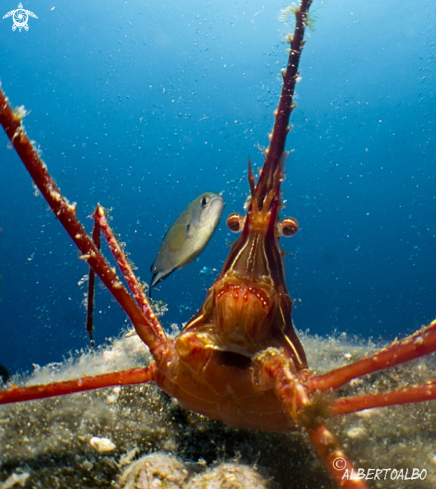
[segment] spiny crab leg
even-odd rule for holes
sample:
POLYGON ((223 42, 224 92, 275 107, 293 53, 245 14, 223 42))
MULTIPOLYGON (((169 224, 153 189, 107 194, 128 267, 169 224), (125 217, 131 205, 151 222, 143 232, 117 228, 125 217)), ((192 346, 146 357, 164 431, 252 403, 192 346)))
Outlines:
POLYGON ((330 407, 330 411, 332 415, 341 415, 348 414, 371 408, 392 406, 402 404, 424 402, 436 399, 436 381, 431 381, 426 383, 403 389, 382 393, 340 398, 335 401, 330 407))
POLYGON ((58 396, 118 385, 147 383, 154 380, 156 367, 154 362, 143 368, 135 368, 127 370, 92 376, 49 384, 45 384, 23 387, 14 387, 0 392, 0 404, 26 401, 58 396))
POLYGON ((160 328, 160 324, 156 316, 153 312, 144 292, 125 256, 110 227, 102 206, 98 204, 93 216, 98 226, 103 233, 110 249, 138 305, 156 329, 160 328))
POLYGON ((354 478, 344 477, 344 472, 350 475, 357 473, 352 463, 343 451, 339 444, 332 434, 323 423, 311 428, 305 428, 311 440, 339 487, 345 489, 370 489, 362 479, 354 478))
MULTIPOLYGON (((320 376, 309 377, 306 385, 309 392, 320 391, 325 391, 329 389, 337 389, 353 379, 412 360, 436 351, 436 319, 431 324, 412 335, 398 342, 396 341, 386 348, 370 356, 352 364, 337 369, 320 376)), ((329 415, 343 415, 357 412, 361 410, 402 404, 423 402, 436 399, 436 380, 403 389, 381 393, 340 398, 333 402, 329 409, 329 415)))
POLYGON ((423 356, 436 351, 436 319, 430 325, 409 336, 398 342, 394 341, 391 345, 368 357, 349 365, 344 366, 319 376, 314 376, 308 379, 307 384, 308 392, 321 391, 325 391, 329 389, 336 389, 356 378, 388 368, 423 356))
POLYGON ((114 271, 108 264, 84 229, 76 216, 76 205, 68 203, 61 193, 48 172, 46 167, 42 162, 29 139, 22 124, 22 116, 19 109, 14 113, 0 87, 0 122, 11 142, 39 190, 46 200, 50 207, 82 254, 82 258, 91 266, 130 318, 139 336, 147 345, 151 351, 163 346, 167 340, 166 335, 159 323, 155 321, 150 321, 151 309, 147 311, 139 308, 122 284, 114 271))
POLYGON ((277 350, 269 349, 259 354, 259 369, 257 382, 260 388, 268 386, 272 381, 277 395, 281 400, 288 414, 297 424, 305 429, 319 454, 339 487, 345 489, 369 489, 363 480, 344 477, 345 470, 349 474, 357 473, 351 461, 345 454, 340 445, 324 423, 326 405, 321 402, 319 406, 309 396, 300 379, 305 377, 305 372, 297 373, 291 366, 288 359, 278 354, 277 350))
MULTIPOLYGON (((142 311, 151 327, 156 331, 163 331, 156 314, 154 313, 141 285, 135 275, 124 253, 116 239, 110 227, 102 206, 98 204, 93 216, 96 222, 102 231, 110 249, 138 305, 142 311)), ((173 341, 166 337, 165 341, 160 343, 154 348, 150 350, 154 358, 157 360, 161 358, 161 354, 173 341)))

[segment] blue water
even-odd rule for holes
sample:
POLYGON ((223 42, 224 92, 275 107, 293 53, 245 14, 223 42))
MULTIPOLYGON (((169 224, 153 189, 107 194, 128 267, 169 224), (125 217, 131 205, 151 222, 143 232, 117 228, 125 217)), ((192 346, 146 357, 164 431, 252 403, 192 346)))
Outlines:
MULTIPOLYGON (((287 59, 285 36, 292 28, 277 20, 286 3, 276 1, 172 2, 48 2, 29 0, 23 6, 39 17, 29 19, 29 31, 11 31, 12 18, 0 19, 0 78, 4 90, 14 106, 23 105, 31 112, 24 124, 65 196, 78 204, 78 215, 90 231, 93 223, 88 218, 97 202, 112 209, 112 226, 124 242, 142 280, 150 280, 149 269, 168 226, 195 196, 206 190, 222 192, 226 201, 225 215, 241 211, 247 194, 246 161, 249 155, 258 168, 263 162, 258 146, 267 145, 281 84, 280 71, 287 59)), ((283 186, 286 208, 283 214, 298 218, 300 230, 296 236, 284 241, 288 287, 295 301, 294 320, 298 328, 325 335, 335 330, 388 340, 409 333, 436 317, 436 54, 436 7, 433 1, 409 1, 314 0, 313 9, 317 19, 303 54, 292 131, 288 139, 287 177, 283 186)), ((61 361, 64 356, 88 346, 83 301, 86 286, 77 284, 88 271, 68 237, 40 197, 36 197, 29 177, 2 132, 0 136, 0 362, 13 371, 31 369, 33 364, 61 361)), ((226 242, 233 240, 223 218, 218 231, 200 259, 162 282, 153 295, 169 304, 163 325, 185 322, 195 313, 229 249, 226 242)), ((98 287, 95 326, 98 345, 128 325, 125 315, 102 287, 98 287)), ((15 0, 1 1, 2 15, 17 8, 15 0)))

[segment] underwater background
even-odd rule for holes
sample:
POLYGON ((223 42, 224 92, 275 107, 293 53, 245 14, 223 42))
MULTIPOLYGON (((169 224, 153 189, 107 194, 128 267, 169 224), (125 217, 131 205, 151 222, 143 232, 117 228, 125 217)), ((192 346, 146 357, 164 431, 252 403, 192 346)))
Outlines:
MULTIPOLYGON (((166 230, 190 201, 204 191, 222 192, 226 205, 218 231, 198 260, 160 283, 152 296, 169 304, 163 320, 165 327, 187 321, 200 306, 229 249, 226 243, 236 239, 225 227, 225 217, 232 212, 241 212, 248 193, 247 158, 251 157, 255 168, 262 165, 261 147, 267 146, 281 87, 280 71, 286 64, 288 46, 284 39, 294 25, 280 22, 280 11, 288 5, 279 1, 169 2, 52 2, 29 0, 22 5, 39 17, 29 19, 29 30, 12 31, 12 18, 0 19, 0 81, 13 106, 23 105, 30 113, 23 123, 64 195, 77 205, 78 216, 90 232, 93 223, 89 218, 98 202, 111 209, 112 227, 121 237, 141 279, 150 281, 150 268, 166 230)), ((297 86, 297 108, 293 113, 283 198, 287 204, 281 215, 296 217, 301 229, 292 239, 282 239, 289 292, 295 301, 293 317, 296 328, 325 336, 335 331, 388 340, 411 333, 436 317, 436 5, 431 1, 313 1, 314 32, 310 32, 301 60, 301 82, 297 86)), ((2 132, 0 141, 0 362, 12 372, 32 369, 32 364, 59 362, 70 353, 88 347, 83 303, 87 269, 67 235, 40 196, 36 197, 29 176, 2 132)), ((129 325, 125 315, 103 287, 97 287, 95 329, 97 345, 129 325)), ((17 0, 1 0, 1 17, 17 7, 17 0)))

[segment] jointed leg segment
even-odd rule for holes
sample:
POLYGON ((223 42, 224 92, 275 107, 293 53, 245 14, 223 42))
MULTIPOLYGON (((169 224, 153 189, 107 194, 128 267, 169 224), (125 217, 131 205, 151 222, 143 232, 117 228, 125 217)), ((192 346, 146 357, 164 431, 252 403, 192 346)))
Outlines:
POLYGON ((398 342, 394 341, 391 345, 372 355, 359 361, 350 364, 331 371, 323 375, 315 376, 311 377, 307 383, 308 392, 321 391, 325 391, 329 389, 336 389, 356 378, 388 368, 392 367, 423 356, 436 351, 436 319, 431 324, 415 333, 398 342))
POLYGON ((30 141, 23 126, 20 114, 13 111, 0 88, 0 122, 14 147, 39 190, 77 247, 82 252, 82 257, 94 270, 130 318, 139 336, 150 349, 156 348, 165 344, 167 338, 159 322, 153 319, 151 308, 147 311, 140 309, 124 287, 114 271, 106 261, 77 218, 75 204, 69 204, 54 182, 30 141))
POLYGON ((266 357, 260 369, 262 375, 269 374, 273 380, 276 393, 289 415, 297 424, 305 429, 319 454, 339 487, 346 489, 369 489, 363 480, 344 477, 345 470, 349 474, 357 473, 352 463, 346 455, 333 435, 324 424, 323 415, 317 415, 317 410, 313 408, 313 401, 308 395, 307 391, 300 381, 298 374, 292 372, 288 361, 281 355, 266 357), (340 467, 336 462, 340 459, 340 467))
POLYGON ((95 389, 120 385, 146 383, 154 380, 156 367, 154 362, 146 367, 140 368, 135 368, 122 371, 98 375, 60 382, 24 387, 13 387, 10 389, 0 391, 0 404, 3 404, 33 400, 86 391, 95 389))
MULTIPOLYGON (((311 393, 318 391, 323 392, 329 389, 336 389, 356 378, 398 365, 436 351, 436 319, 431 324, 412 335, 398 342, 394 341, 390 346, 366 358, 351 364, 331 371, 323 375, 310 377, 307 381, 307 390, 311 393)), ((330 406, 329 415, 343 415, 377 407, 383 407, 401 404, 422 402, 436 399, 436 380, 426 383, 383 393, 371 394, 342 398, 338 399, 330 406)))

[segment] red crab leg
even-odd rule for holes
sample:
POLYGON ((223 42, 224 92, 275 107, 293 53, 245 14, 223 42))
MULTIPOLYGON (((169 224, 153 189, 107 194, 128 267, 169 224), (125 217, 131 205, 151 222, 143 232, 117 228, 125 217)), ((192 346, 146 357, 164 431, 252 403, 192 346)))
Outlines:
POLYGON ((339 444, 330 431, 326 428, 323 423, 315 428, 306 428, 308 434, 310 438, 338 486, 345 489, 369 489, 366 483, 362 480, 353 477, 357 472, 354 468, 351 462, 342 450, 339 444))
MULTIPOLYGON (((70 205, 60 192, 29 140, 22 124, 20 113, 13 112, 0 88, 0 122, 14 147, 33 180, 55 214, 75 244, 81 252, 82 256, 94 270, 130 318, 139 336, 147 345, 152 352, 159 347, 163 347, 167 341, 166 335, 159 323, 151 322, 137 305, 122 284, 116 274, 107 263, 83 228, 76 216, 76 205, 70 205)), ((154 313, 147 311, 149 317, 154 313)))
POLYGON ((337 400, 331 405, 330 410, 333 415, 342 415, 357 412, 366 409, 402 404, 423 402, 436 399, 436 381, 432 381, 424 384, 413 386, 409 388, 383 393, 341 398, 337 400))
MULTIPOLYGON (((161 329, 160 323, 157 317, 154 313, 140 283, 138 281, 114 235, 109 225, 102 206, 98 204, 93 216, 98 225, 102 231, 107 241, 109 247, 137 303, 152 326, 157 329, 161 329)), ((155 358, 160 358, 161 351, 165 350, 172 341, 167 339, 166 343, 162 343, 162 348, 156 347, 152 353, 155 358)))
POLYGON ((351 364, 331 371, 326 374, 309 378, 307 382, 307 387, 309 392, 320 391, 324 391, 331 388, 336 389, 355 378, 406 362, 420 357, 436 351, 436 319, 431 324, 412 335, 398 342, 394 341, 390 346, 366 358, 351 364))
POLYGON ((260 359, 259 384, 268 383, 267 377, 273 380, 276 393, 289 415, 296 423, 305 428, 310 438, 329 471, 340 488, 349 489, 369 489, 364 481, 351 477, 357 473, 352 464, 333 435, 324 424, 321 417, 316 414, 316 408, 312 410, 313 404, 305 388, 291 370, 285 360, 274 352, 270 350, 260 359))
POLYGON ((150 305, 143 290, 127 260, 124 253, 118 243, 110 227, 103 209, 101 205, 97 203, 97 208, 93 215, 95 221, 103 233, 111 251, 137 303, 149 320, 157 329, 161 326, 157 318, 153 313, 150 305))
POLYGON ((48 384, 23 387, 14 387, 0 392, 0 404, 33 400, 63 395, 91 390, 99 388, 108 387, 120 385, 146 383, 154 380, 156 367, 154 362, 143 368, 137 368, 111 373, 104 374, 48 384))

